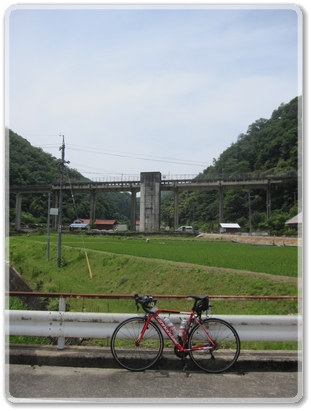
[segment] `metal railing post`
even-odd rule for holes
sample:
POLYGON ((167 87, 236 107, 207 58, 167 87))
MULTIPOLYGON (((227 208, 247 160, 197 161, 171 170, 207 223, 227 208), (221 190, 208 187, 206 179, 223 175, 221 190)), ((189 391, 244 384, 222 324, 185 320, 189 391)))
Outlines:
MULTIPOLYGON (((59 299, 59 311, 61 312, 65 312, 66 310, 66 300, 64 297, 60 296, 59 299)), ((63 350, 65 345, 65 337, 63 336, 59 336, 58 339, 58 348, 59 350, 63 350)), ((60 324, 60 328, 61 330, 63 325, 61 319, 59 326, 60 324)))

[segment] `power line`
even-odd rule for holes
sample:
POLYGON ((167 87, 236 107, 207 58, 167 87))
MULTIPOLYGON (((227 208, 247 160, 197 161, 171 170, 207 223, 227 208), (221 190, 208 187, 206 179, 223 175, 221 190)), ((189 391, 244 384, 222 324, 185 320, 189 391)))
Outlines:
POLYGON ((79 167, 79 172, 82 173, 86 174, 90 174, 107 175, 105 174, 117 175, 132 176, 136 174, 134 173, 128 173, 104 170, 103 170, 99 168, 90 167, 80 164, 73 162, 71 162, 71 164, 75 169, 75 167, 79 167), (80 168, 80 167, 84 167, 90 170, 98 170, 96 171, 88 171, 81 169, 80 168))
POLYGON ((48 137, 59 137, 59 134, 24 134, 23 132, 23 136, 33 136, 48 137))
MULTIPOLYGON (((189 166, 206 167, 209 163, 201 162, 197 161, 180 159, 176 159, 168 157, 154 156, 135 153, 127 153, 120 151, 110 150, 106 149, 104 150, 96 148, 89 147, 78 145, 67 144, 67 147, 70 146, 72 150, 93 153, 103 155, 136 159, 145 160, 143 161, 163 162, 172 164, 189 165, 189 166), (80 146, 82 148, 76 148, 80 146)), ((43 148, 58 148, 58 144, 45 144, 36 147, 43 148)))
POLYGON ((134 153, 127 153, 118 151, 110 150, 103 150, 95 148, 69 144, 66 146, 70 146, 72 150, 87 152, 99 154, 128 158, 133 158, 147 161, 162 162, 170 163, 175 164, 188 165, 202 167, 206 167, 207 164, 202 162, 185 160, 181 159, 175 159, 166 157, 154 156, 147 155, 134 153), (75 147, 81 147, 84 149, 77 148, 75 147))
MULTIPOLYGON (((71 147, 72 150, 94 153, 103 155, 107 155, 128 158, 138 159, 147 161, 162 162, 174 164, 187 165, 191 166, 206 167, 209 163, 202 162, 198 161, 179 159, 174 158, 157 156, 147 155, 136 153, 118 151, 105 149, 105 150, 98 148, 83 146, 82 145, 66 144, 66 145, 71 147), (82 147, 80 148, 76 147, 82 147)), ((25 136, 30 136, 53 137, 59 137, 59 134, 22 134, 25 136)), ((58 148, 58 144, 44 144, 36 147, 43 148, 58 148)))

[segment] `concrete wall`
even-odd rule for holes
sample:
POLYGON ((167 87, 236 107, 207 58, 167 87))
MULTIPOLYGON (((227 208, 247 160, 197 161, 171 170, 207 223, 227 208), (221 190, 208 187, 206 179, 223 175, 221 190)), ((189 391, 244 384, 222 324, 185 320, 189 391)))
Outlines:
MULTIPOLYGON (((33 291, 23 278, 21 277, 13 267, 9 267, 9 272, 6 279, 7 285, 6 283, 6 288, 10 291, 20 291, 31 292, 33 291)), ((22 296, 24 297, 19 297, 22 302, 29 308, 27 309, 36 310, 46 310, 47 303, 43 302, 40 298, 36 297, 32 297, 22 296)))

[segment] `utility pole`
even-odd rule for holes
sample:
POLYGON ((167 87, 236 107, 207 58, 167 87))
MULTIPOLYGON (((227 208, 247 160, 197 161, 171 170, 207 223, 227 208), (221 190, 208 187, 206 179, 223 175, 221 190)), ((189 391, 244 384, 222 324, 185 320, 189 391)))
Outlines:
POLYGON ((69 161, 65 161, 65 150, 64 135, 61 135, 63 138, 62 146, 58 149, 62 151, 61 157, 60 172, 60 189, 59 200, 58 221, 58 240, 57 261, 57 265, 59 269, 61 266, 61 242, 62 220, 62 211, 63 191, 64 171, 65 167, 65 163, 69 163, 69 161))
POLYGON ((251 201, 251 190, 248 191, 249 205, 249 230, 251 236, 252 234, 252 218, 251 201))
POLYGON ((48 194, 48 208, 47 225, 47 244, 46 257, 46 261, 49 261, 50 257, 50 191, 48 194))

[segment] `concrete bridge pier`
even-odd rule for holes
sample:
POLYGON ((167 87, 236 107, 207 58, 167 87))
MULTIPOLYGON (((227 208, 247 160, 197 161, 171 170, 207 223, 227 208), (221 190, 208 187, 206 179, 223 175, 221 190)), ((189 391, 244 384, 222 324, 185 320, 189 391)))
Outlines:
POLYGON ((271 216, 271 188, 270 181, 267 186, 266 202, 267 208, 267 218, 269 219, 271 216))
POLYGON ((91 224, 95 221, 96 217, 95 212, 96 214, 96 194, 95 190, 91 190, 90 193, 90 222, 91 224))
POLYGON ((140 189, 136 189, 132 188, 131 191, 131 210, 130 221, 130 225, 131 231, 136 231, 136 195, 139 190, 140 189))
POLYGON ((15 223, 15 230, 18 231, 21 229, 21 211, 22 199, 22 195, 21 193, 17 193, 16 196, 16 206, 15 223))
POLYGON ((178 229, 179 223, 179 216, 178 218, 179 210, 179 196, 178 198, 179 193, 177 188, 175 188, 174 193, 174 230, 176 231, 178 229))
POLYGON ((220 184, 219 189, 219 223, 223 223, 224 221, 224 190, 222 186, 220 184))
POLYGON ((160 231, 160 224, 161 188, 161 172, 144 172, 140 174, 141 189, 140 190, 141 194, 140 199, 140 231, 148 232, 155 232, 160 231))

